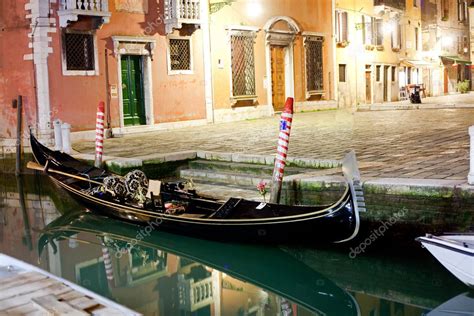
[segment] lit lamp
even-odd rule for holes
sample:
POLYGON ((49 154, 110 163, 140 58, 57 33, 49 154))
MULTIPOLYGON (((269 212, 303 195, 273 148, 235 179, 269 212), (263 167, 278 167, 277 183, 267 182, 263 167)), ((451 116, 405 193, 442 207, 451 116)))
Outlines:
POLYGON ((382 29, 383 27, 383 30, 384 34, 389 35, 394 32, 395 28, 394 23, 384 23, 382 29))
POLYGON ((262 14, 263 10, 262 6, 260 2, 256 0, 253 0, 249 2, 247 6, 247 13, 249 17, 257 17, 262 14))

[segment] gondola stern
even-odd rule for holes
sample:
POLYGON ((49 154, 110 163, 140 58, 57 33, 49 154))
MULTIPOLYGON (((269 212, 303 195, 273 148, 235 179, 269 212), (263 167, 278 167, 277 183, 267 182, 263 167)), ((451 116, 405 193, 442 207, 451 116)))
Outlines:
POLYGON ((364 195, 361 180, 360 172, 358 166, 356 155, 354 149, 345 156, 342 162, 342 170, 345 178, 349 187, 349 193, 351 196, 351 205, 355 220, 354 230, 351 236, 343 240, 337 241, 334 243, 340 243, 344 242, 349 241, 356 237, 359 231, 360 225, 360 212, 366 212, 366 207, 364 195))

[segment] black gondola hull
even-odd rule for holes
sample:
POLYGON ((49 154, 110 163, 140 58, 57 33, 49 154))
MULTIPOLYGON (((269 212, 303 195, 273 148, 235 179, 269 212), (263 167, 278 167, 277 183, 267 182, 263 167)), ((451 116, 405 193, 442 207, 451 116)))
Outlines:
MULTIPOLYGON (((51 179, 59 186, 64 189, 75 199, 92 211, 101 214, 148 226, 153 230, 160 230, 202 238, 218 240, 261 242, 303 241, 314 242, 340 242, 352 239, 357 234, 359 227, 359 219, 352 191, 348 187, 342 197, 334 204, 328 207, 296 206, 286 206, 273 204, 265 204, 265 207, 277 214, 280 210, 291 211, 292 216, 277 216, 261 218, 212 218, 192 218, 181 215, 171 215, 140 207, 98 198, 85 192, 73 184, 69 184, 67 177, 48 172, 51 179)), ((76 166, 79 162, 67 155, 51 151, 42 145, 32 136, 32 149, 37 162, 41 164, 50 161, 55 168, 71 172, 71 163, 76 166), (60 159, 69 159, 69 163, 63 166, 60 159)), ((261 203, 252 201, 244 201, 246 208, 251 210, 258 214, 261 203)), ((92 172, 96 172, 101 169, 94 168, 92 172)))

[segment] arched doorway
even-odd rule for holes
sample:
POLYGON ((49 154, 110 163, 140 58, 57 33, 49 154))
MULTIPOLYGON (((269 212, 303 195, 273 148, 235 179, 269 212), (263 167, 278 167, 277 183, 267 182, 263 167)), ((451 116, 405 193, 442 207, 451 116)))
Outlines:
POLYGON ((272 18, 265 24, 264 29, 266 34, 267 77, 269 82, 268 89, 268 98, 273 106, 274 111, 279 111, 283 110, 284 104, 287 97, 294 97, 294 78, 293 55, 293 47, 296 36, 300 32, 300 28, 292 18, 285 16, 277 16, 272 18))

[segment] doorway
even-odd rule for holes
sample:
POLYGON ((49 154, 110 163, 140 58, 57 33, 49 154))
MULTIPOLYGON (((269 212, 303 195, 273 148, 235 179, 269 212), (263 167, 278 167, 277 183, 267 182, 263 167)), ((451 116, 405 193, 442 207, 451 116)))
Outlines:
POLYGON ((384 74, 383 72, 384 77, 383 81, 384 87, 383 94, 384 102, 387 102, 388 100, 388 76, 389 66, 384 66, 384 74))
POLYGON ((272 100, 274 111, 283 111, 286 97, 286 93, 285 84, 286 83, 285 76, 285 47, 281 46, 271 46, 271 60, 272 82, 272 100))
POLYGON ((144 85, 143 61, 141 56, 137 55, 122 55, 121 58, 122 86, 123 114, 125 126, 140 125, 146 125, 146 117, 144 91, 144 85))
POLYGON ((448 94, 449 91, 448 86, 449 79, 449 75, 447 67, 445 67, 444 70, 444 94, 448 94))
POLYGON ((366 103, 368 104, 372 103, 372 93, 371 84, 372 86, 371 79, 371 71, 367 71, 366 69, 365 76, 365 80, 366 88, 365 86, 366 94, 366 103))

